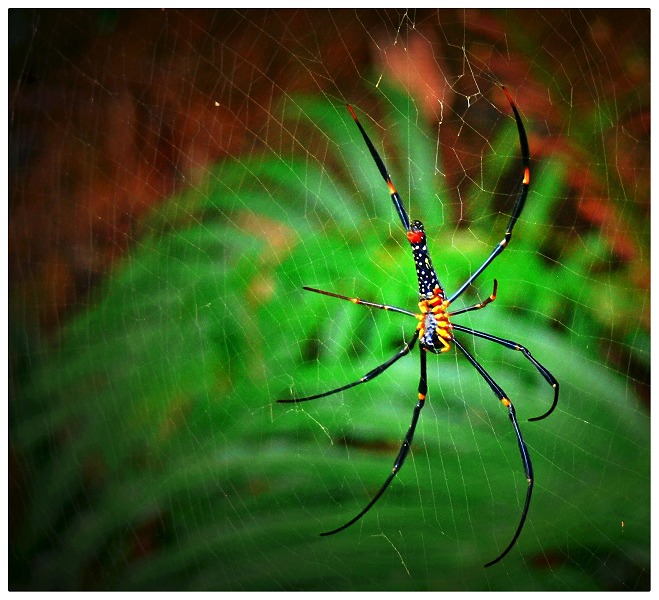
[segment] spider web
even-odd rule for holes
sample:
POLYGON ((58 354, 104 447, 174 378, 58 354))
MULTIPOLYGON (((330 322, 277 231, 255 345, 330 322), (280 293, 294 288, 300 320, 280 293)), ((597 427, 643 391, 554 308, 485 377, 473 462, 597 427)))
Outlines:
POLYGON ((649 590, 649 11, 299 10, 168 11, 10 11, 10 220, 9 587, 15 589, 430 590, 649 590), (408 461, 377 505, 358 523, 334 537, 318 537, 356 515, 384 482, 409 425, 420 375, 417 349, 370 383, 313 402, 280 406, 275 399, 317 393, 354 381, 395 353, 414 332, 415 320, 302 291, 304 285, 416 310, 417 294, 411 255, 387 191, 344 104, 350 102, 386 162, 411 218, 424 219, 435 268, 449 295, 478 267, 503 235, 521 172, 516 128, 500 85, 504 83, 519 106, 531 147, 531 192, 509 246, 455 305, 485 300, 498 280, 497 302, 455 321, 524 344, 561 382, 559 408, 545 421, 526 421, 547 411, 553 391, 521 353, 463 335, 462 340, 514 401, 535 470, 535 489, 527 523, 517 544, 500 564, 483 569, 509 542, 521 512, 526 482, 508 414, 473 368, 455 352, 429 357, 429 393, 408 461))

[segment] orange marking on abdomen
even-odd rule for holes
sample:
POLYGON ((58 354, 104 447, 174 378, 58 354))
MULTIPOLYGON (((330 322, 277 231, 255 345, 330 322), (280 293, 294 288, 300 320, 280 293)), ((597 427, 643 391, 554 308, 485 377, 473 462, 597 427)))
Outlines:
POLYGON ((392 194, 393 195, 397 193, 397 191, 391 180, 387 180, 387 184, 391 195, 392 194))
POLYGON ((524 171, 524 173, 523 184, 528 185, 530 182, 530 171, 528 167, 526 167, 524 171))
POLYGON ((423 233, 420 231, 409 231, 406 233, 407 239, 408 239, 410 243, 417 244, 421 242, 423 238, 423 233))

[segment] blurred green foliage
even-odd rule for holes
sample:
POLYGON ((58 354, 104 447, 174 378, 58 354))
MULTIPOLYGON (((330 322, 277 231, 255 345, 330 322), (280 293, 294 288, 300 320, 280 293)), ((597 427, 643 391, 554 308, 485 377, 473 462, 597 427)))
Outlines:
MULTIPOLYGON (((501 284, 497 302, 459 322, 525 344, 561 381, 561 399, 556 413, 543 422, 525 422, 548 408, 552 390, 521 355, 482 341, 465 340, 515 402, 536 471, 536 489, 526 527, 511 554, 495 568, 482 569, 510 539, 518 519, 526 483, 508 416, 475 371, 454 353, 430 358, 430 401, 422 414, 411 458, 380 502, 357 526, 328 539, 317 535, 357 514, 386 477, 411 417, 418 375, 416 351, 376 380, 345 393, 302 405, 276 405, 275 399, 320 391, 355 379, 393 354, 412 333, 415 321, 301 291, 302 284, 414 309, 417 299, 412 260, 380 178, 345 107, 312 97, 293 97, 282 108, 282 121, 312 148, 324 147, 321 161, 299 151, 223 162, 194 187, 163 205, 145 224, 143 237, 100 289, 92 305, 65 325, 52 349, 14 329, 14 349, 22 338, 23 368, 15 374, 10 416, 11 444, 23 480, 20 519, 10 545, 10 587, 31 589, 476 590, 645 589, 649 584, 649 418, 636 397, 634 380, 603 364, 598 342, 611 336, 612 319, 625 319, 643 299, 630 292, 623 274, 598 275, 611 256, 605 241, 594 228, 575 240, 553 223, 564 196, 561 156, 534 166, 534 184, 511 246, 465 295, 465 304, 490 294, 493 277, 501 284), (560 261, 546 260, 551 245, 561 245, 560 261), (625 295, 624 307, 606 300, 625 295)), ((382 126, 364 116, 363 123, 379 147, 386 130, 387 161, 412 217, 424 218, 439 276, 449 293, 485 258, 506 226, 507 172, 519 174, 515 122, 504 114, 483 160, 482 182, 468 202, 474 209, 467 227, 444 221, 442 202, 446 197, 435 140, 408 97, 383 86, 382 126)), ((648 335, 638 326, 624 333, 629 350, 648 361, 648 335)))

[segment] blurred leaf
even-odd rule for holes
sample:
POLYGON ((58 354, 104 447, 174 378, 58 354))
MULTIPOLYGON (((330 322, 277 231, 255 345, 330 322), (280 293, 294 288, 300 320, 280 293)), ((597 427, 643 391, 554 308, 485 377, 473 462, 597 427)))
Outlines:
MULTIPOLYGON (((345 160, 343 178, 306 160, 255 159, 219 164, 198 187, 172 199, 147 219, 142 240, 99 290, 94 304, 67 323, 49 352, 37 344, 10 410, 11 439, 23 469, 31 475, 26 519, 11 546, 13 558, 31 566, 21 585, 31 589, 221 589, 226 590, 429 589, 602 589, 596 566, 620 577, 607 585, 621 590, 643 579, 649 556, 649 418, 637 401, 632 381, 602 363, 597 344, 608 337, 617 304, 602 296, 602 278, 591 270, 610 250, 600 237, 586 233, 559 261, 543 260, 537 247, 551 238, 556 200, 564 195, 565 164, 559 160, 543 165, 511 246, 464 297, 464 304, 489 295, 494 276, 501 283, 499 299, 485 310, 462 315, 460 322, 526 345, 562 384, 559 408, 547 421, 526 423, 547 409, 553 391, 521 354, 481 340, 463 339, 514 400, 535 466, 536 488, 527 525, 515 549, 499 566, 482 569, 512 536, 526 484, 508 415, 476 372, 456 353, 429 357, 430 391, 409 461, 373 511, 351 529, 326 539, 317 535, 357 514, 385 479, 410 421, 419 376, 415 353, 366 385, 309 404, 279 405, 273 401, 353 381, 394 354, 414 330, 416 320, 301 291, 303 284, 415 309, 417 300, 413 265, 383 184, 350 119, 320 98, 294 98, 285 109, 287 118, 325 133, 345 160), (353 200, 368 182, 380 186, 372 219, 353 200)), ((500 241, 500 211, 479 193, 479 212, 471 225, 446 239, 431 234, 430 247, 447 290, 455 289, 500 241)), ((392 93, 386 120, 406 134, 387 140, 400 156, 414 150, 411 188, 430 196, 436 152, 408 99, 392 93)), ((483 191, 495 190, 497 174, 517 157, 507 122, 484 157, 483 191)), ((640 334, 623 338, 632 352, 648 357, 648 337, 640 334)), ((611 298, 628 284, 609 273, 604 280, 611 298)), ((380 148, 379 130, 365 119, 365 126, 380 148)))

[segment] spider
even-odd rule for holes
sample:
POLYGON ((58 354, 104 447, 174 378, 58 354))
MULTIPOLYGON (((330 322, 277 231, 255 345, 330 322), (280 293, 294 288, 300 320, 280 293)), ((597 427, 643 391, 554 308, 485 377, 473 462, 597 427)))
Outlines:
POLYGON ((530 156, 526 132, 515 103, 506 88, 501 86, 511 107, 518 131, 522 163, 522 179, 512 213, 503 238, 495 247, 479 268, 450 296, 445 293, 431 261, 423 222, 416 220, 410 221, 401 199, 381 158, 351 106, 347 106, 389 190, 390 196, 412 249, 419 290, 419 313, 392 306, 371 302, 305 286, 305 290, 351 302, 355 304, 410 316, 419 320, 414 333, 393 356, 355 381, 334 389, 311 396, 277 400, 283 403, 297 403, 329 396, 370 381, 380 375, 400 359, 410 353, 418 341, 420 349, 420 377, 418 387, 418 400, 414 408, 411 422, 387 479, 370 501, 356 516, 337 528, 320 534, 325 537, 345 530, 363 517, 381 497, 403 465, 410 450, 421 411, 424 406, 428 392, 427 373, 427 353, 439 354, 447 352, 454 345, 487 383, 495 395, 507 410, 516 437, 527 484, 525 501, 517 527, 509 543, 497 557, 483 566, 488 567, 497 563, 506 556, 517 542, 526 520, 533 491, 534 477, 530 455, 523 438, 514 406, 509 397, 486 370, 455 336, 455 331, 487 340, 522 353, 554 390, 553 402, 546 413, 528 420, 535 421, 548 417, 558 405, 559 384, 552 374, 534 358, 528 349, 518 343, 453 323, 452 317, 484 308, 496 299, 498 280, 493 281, 493 291, 487 299, 476 304, 450 311, 450 307, 509 244, 513 229, 523 209, 530 185, 530 156))

